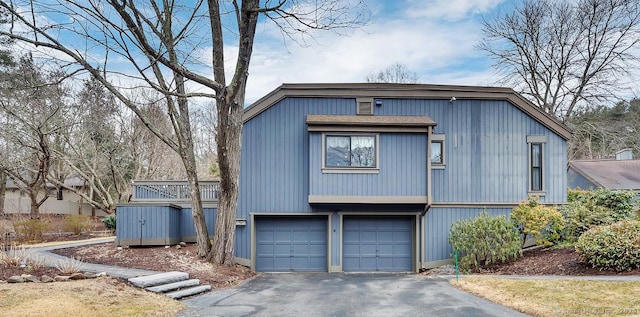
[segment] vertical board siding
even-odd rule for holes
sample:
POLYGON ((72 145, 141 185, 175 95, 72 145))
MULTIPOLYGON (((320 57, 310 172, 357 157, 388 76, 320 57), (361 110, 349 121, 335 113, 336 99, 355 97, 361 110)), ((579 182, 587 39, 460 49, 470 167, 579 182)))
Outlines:
POLYGON ((170 205, 128 205, 124 206, 117 206, 116 217, 116 238, 118 245, 122 241, 129 245, 168 245, 175 241, 180 239, 180 209, 170 205))
POLYGON ((322 173, 322 133, 310 133, 309 160, 309 173, 310 177, 309 186, 310 195, 336 195, 359 196, 426 196, 426 170, 427 134, 408 134, 404 133, 380 134, 379 139, 379 157, 378 164, 379 172, 375 174, 341 173, 322 173))
POLYGON ((309 140, 306 128, 306 114, 355 114, 355 99, 325 98, 286 98, 246 123, 243 129, 243 136, 240 178, 240 187, 237 217, 247 219, 247 228, 238 230, 236 240, 237 246, 244 246, 236 249, 236 256, 246 259, 250 258, 250 220, 250 212, 312 212, 307 200, 309 192, 309 140))
POLYGON ((383 106, 376 109, 376 115, 425 115, 431 117, 437 124, 434 132, 446 134, 445 149, 445 160, 446 166, 444 170, 433 170, 433 190, 434 202, 520 202, 528 197, 528 147, 526 141, 528 135, 542 135, 547 137, 544 154, 544 183, 546 195, 540 198, 542 202, 553 203, 566 203, 566 141, 520 110, 506 101, 474 100, 461 100, 451 103, 446 100, 432 100, 384 99, 383 106))
MULTIPOLYGON (((426 137, 412 134, 380 134, 380 174, 321 174, 321 133, 308 133, 306 125, 306 114, 355 115, 355 98, 285 98, 246 123, 243 130, 243 149, 241 158, 240 187, 237 217, 247 219, 247 227, 237 229, 236 244, 236 256, 250 259, 250 214, 257 212, 289 213, 310 212, 318 209, 307 204, 308 195, 395 195, 399 196, 422 195, 426 192, 426 137)), ((516 203, 528 197, 528 147, 526 141, 528 135, 546 136, 544 156, 544 187, 546 194, 540 199, 544 203, 566 203, 566 141, 508 102, 499 100, 459 100, 452 103, 446 100, 402 99, 383 99, 383 105, 374 109, 375 115, 418 115, 431 117, 437 124, 435 133, 445 133, 445 170, 432 170, 434 203, 497 202, 516 203)), ((453 213, 469 213, 471 209, 464 209, 453 213)), ((433 257, 443 257, 442 252, 438 251, 433 257)))
MULTIPOLYGON (((196 242, 196 235, 192 212, 192 208, 182 208, 180 215, 180 234, 183 241, 188 242, 196 242)), ((215 224, 217 208, 203 208, 203 210, 207 227, 208 233, 210 237, 214 236, 215 231, 215 224)))
POLYGON ((598 187, 586 178, 577 172, 570 166, 567 171, 568 177, 568 187, 572 189, 581 189, 588 190, 598 188, 598 187))
POLYGON ((454 222, 461 220, 473 218, 477 217, 481 212, 485 210, 492 216, 503 215, 507 217, 510 215, 511 209, 505 208, 491 208, 487 209, 479 208, 431 208, 425 216, 425 247, 425 258, 427 262, 445 260, 451 258, 452 250, 448 240, 451 227, 454 222))

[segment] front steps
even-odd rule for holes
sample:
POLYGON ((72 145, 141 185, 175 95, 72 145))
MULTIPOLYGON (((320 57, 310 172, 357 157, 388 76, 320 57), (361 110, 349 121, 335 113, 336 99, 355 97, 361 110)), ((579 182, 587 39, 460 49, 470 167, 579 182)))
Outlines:
POLYGON ((167 272, 152 275, 130 278, 128 281, 137 287, 156 293, 162 294, 171 298, 178 299, 203 293, 211 290, 211 285, 200 285, 200 281, 197 279, 189 279, 189 274, 182 272, 167 272))

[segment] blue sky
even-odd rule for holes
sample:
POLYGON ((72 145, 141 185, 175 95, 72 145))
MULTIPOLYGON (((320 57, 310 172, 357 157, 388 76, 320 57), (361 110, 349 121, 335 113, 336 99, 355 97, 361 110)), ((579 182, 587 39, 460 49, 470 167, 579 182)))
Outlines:
MULTIPOLYGON (((356 82, 365 82, 368 74, 379 71, 397 62, 401 63, 417 74, 421 83, 438 84, 495 85, 500 77, 492 71, 491 62, 483 53, 473 48, 481 39, 481 24, 483 16, 490 16, 509 9, 516 1, 510 0, 365 0, 370 10, 371 16, 368 24, 361 28, 351 30, 347 36, 329 31, 315 32, 313 40, 306 41, 306 45, 299 45, 283 37, 273 22, 261 19, 258 26, 247 87, 246 103, 250 104, 283 83, 356 82)), ((62 32, 59 37, 79 51, 86 51, 95 64, 108 63, 107 68, 136 77, 132 68, 124 59, 112 53, 106 62, 104 50, 77 40, 77 35, 62 32)), ((194 42, 196 46, 185 46, 196 60, 190 67, 201 67, 198 72, 207 76, 211 74, 211 56, 210 43, 194 42)), ((232 35, 225 39, 225 54, 227 72, 234 71, 237 45, 232 35)), ((66 21, 68 15, 39 15, 40 25, 66 21)), ((64 61, 69 59, 60 53, 41 48, 26 47, 64 61)), ((125 86, 133 86, 140 80, 115 74, 117 80, 125 86)), ((193 83, 191 89, 203 92, 210 91, 193 83)), ((23 10, 28 13, 30 9, 28 2, 20 1, 24 5, 23 10)))
MULTIPOLYGON (((491 62, 484 53, 475 49, 475 44, 481 39, 481 18, 508 9, 509 1, 497 0, 403 0, 399 1, 368 1, 372 16, 368 25, 350 32, 349 37, 330 32, 318 32, 314 42, 308 42, 309 46, 301 46, 283 39, 270 22, 261 23, 258 29, 247 89, 246 102, 251 103, 283 83, 344 82, 364 82, 369 73, 378 71, 396 62, 400 62, 417 74, 421 83, 442 84, 495 85, 499 76, 492 71, 491 62)), ((228 50, 231 54, 235 50, 231 44, 228 50)))

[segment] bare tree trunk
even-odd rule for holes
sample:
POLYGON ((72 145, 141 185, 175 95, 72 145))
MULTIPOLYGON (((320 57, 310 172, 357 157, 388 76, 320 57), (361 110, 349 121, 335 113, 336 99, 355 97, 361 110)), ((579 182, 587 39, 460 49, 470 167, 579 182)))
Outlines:
POLYGON ((235 223, 237 206, 239 182, 239 175, 241 148, 242 128, 243 123, 242 118, 243 111, 241 106, 233 102, 229 103, 219 98, 217 103, 218 111, 227 113, 229 115, 219 115, 220 124, 218 125, 217 138, 218 161, 221 175, 220 182, 220 191, 217 216, 215 237, 212 252, 212 259, 214 263, 229 265, 233 264, 233 255, 235 235, 235 223))
POLYGON ((39 210, 39 206, 37 198, 38 193, 37 192, 29 191, 29 196, 31 204, 30 209, 30 219, 39 219, 40 217, 39 210))
POLYGON ((2 171, 0 171, 0 218, 2 218, 5 216, 5 212, 4 207, 6 190, 7 174, 2 171))

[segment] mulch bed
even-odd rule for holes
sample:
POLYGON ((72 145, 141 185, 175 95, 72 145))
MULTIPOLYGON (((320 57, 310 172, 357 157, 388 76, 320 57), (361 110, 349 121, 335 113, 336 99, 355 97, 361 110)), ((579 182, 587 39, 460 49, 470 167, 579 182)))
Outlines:
POLYGON ((636 269, 622 272, 602 271, 590 267, 578 261, 578 255, 573 247, 566 247, 557 249, 545 248, 538 248, 531 250, 525 251, 522 258, 514 262, 492 265, 474 273, 485 274, 514 275, 557 275, 574 276, 605 275, 617 276, 626 275, 640 275, 640 269, 636 269))
POLYGON ((189 244, 185 247, 178 248, 175 246, 167 248, 163 247, 135 247, 119 249, 112 243, 106 243, 74 248, 56 249, 54 253, 65 256, 80 259, 84 262, 157 271, 180 271, 189 273, 190 277, 200 279, 203 284, 209 284, 215 289, 234 286, 256 275, 250 269, 239 265, 229 267, 225 266, 216 266, 198 257, 196 253, 196 244, 189 244))

